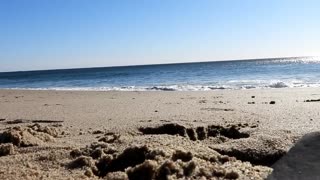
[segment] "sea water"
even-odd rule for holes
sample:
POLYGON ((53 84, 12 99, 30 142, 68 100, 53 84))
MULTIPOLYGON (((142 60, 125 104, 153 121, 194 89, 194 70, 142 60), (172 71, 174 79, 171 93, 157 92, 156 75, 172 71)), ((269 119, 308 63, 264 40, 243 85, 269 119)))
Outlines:
POLYGON ((48 70, 34 71, 6 72, 0 73, 0 88, 5 89, 28 89, 51 90, 75 90, 124 91, 206 91, 220 89, 241 89, 264 88, 280 88, 303 87, 320 87, 320 58, 312 57, 303 57, 298 58, 282 58, 232 61, 204 62, 173 64, 151 65, 112 67, 84 68, 78 69, 48 70))

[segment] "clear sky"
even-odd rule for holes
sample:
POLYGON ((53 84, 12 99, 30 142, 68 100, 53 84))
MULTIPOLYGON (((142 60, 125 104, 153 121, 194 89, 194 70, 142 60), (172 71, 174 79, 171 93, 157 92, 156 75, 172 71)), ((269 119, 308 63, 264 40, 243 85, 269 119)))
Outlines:
POLYGON ((0 0, 0 71, 46 69, 126 65, 164 63, 203 61, 292 56, 315 56, 320 54, 320 0, 314 0, 0 0))

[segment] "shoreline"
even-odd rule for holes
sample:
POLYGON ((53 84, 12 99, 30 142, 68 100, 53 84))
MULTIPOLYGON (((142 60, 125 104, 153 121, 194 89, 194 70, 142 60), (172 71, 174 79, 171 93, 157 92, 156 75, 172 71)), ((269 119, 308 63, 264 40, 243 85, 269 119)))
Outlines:
MULTIPOLYGON (((86 88, 79 87, 75 87, 77 88, 0 88, 0 91, 39 91, 68 92, 181 92, 185 93, 192 92, 205 92, 226 91, 258 91, 263 90, 261 91, 268 90, 291 90, 289 89, 296 90, 305 90, 320 89, 320 87, 269 87, 249 88, 239 88, 235 89, 231 88, 219 88, 207 90, 150 90, 146 89, 142 90, 132 90, 128 89, 118 90, 110 90, 107 88, 104 90, 102 89, 106 87, 89 87, 91 88, 85 87, 86 88)), ((154 86, 152 87, 156 87, 158 86, 154 86)), ((115 87, 113 88, 117 88, 119 87, 115 87)))
MULTIPOLYGON (((318 123, 320 109, 319 102, 305 102, 309 100, 315 100, 320 99, 319 88, 277 88, 271 89, 224 90, 202 91, 74 91, 28 90, 0 90, 0 133, 18 125, 21 129, 28 128, 35 124, 56 129, 59 135, 50 137, 55 140, 46 142, 41 139, 44 132, 34 133, 37 139, 42 141, 37 146, 23 147, 14 145, 15 154, 0 157, 0 163, 9 164, 5 166, 6 171, 0 173, 0 177, 17 177, 23 173, 19 168, 25 169, 29 177, 31 170, 37 169, 38 176, 48 175, 52 178, 78 177, 83 176, 86 171, 76 168, 70 170, 65 165, 74 161, 69 152, 75 148, 81 149, 104 138, 107 144, 118 150, 114 155, 120 154, 134 144, 139 147, 148 146, 146 152, 156 149, 161 149, 166 155, 159 155, 158 159, 145 160, 128 170, 119 169, 121 176, 129 176, 131 171, 138 172, 141 163, 148 167, 151 166, 157 169, 167 160, 172 159, 175 153, 180 153, 179 149, 192 153, 195 165, 194 175, 201 175, 200 169, 203 168, 212 171, 212 163, 216 166, 225 170, 224 177, 236 172, 240 179, 246 179, 250 176, 263 179, 272 171, 269 166, 284 155, 300 137, 307 133, 317 131, 320 127, 318 123), (45 149, 41 150, 42 154, 55 156, 54 160, 47 159, 41 162, 34 158, 40 154, 36 151, 42 147, 48 147, 61 150, 55 152, 45 149), (206 158, 209 154, 218 159, 216 163, 210 162, 206 158), (26 160, 30 164, 30 168, 21 162, 21 158, 26 160), (40 168, 43 163, 51 167, 46 170, 40 168), (249 173, 242 173, 241 168, 246 169, 249 173), (226 162, 219 161, 223 157, 227 158, 226 162), (16 167, 9 165, 16 163, 16 167)), ((182 161, 182 166, 176 164, 180 160, 172 162, 180 169, 191 163, 182 161)), ((91 178, 98 178, 94 171, 91 178)), ((115 172, 97 172, 101 173, 114 174, 115 172)), ((99 160, 91 159, 95 162, 99 160)))

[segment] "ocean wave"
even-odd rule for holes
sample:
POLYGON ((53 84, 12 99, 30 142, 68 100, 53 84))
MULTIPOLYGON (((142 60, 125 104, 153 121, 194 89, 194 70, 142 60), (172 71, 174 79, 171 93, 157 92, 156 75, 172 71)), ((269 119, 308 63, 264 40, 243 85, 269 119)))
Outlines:
POLYGON ((210 86, 192 85, 188 85, 184 86, 180 85, 172 85, 168 86, 132 86, 112 87, 56 87, 36 88, 2 88, 5 89, 26 90, 47 90, 66 91, 206 91, 215 90, 232 89, 234 89, 230 87, 216 86, 210 86))
POLYGON ((278 88, 305 87, 320 87, 320 58, 298 57, 296 58, 283 58, 251 60, 195 63, 164 65, 139 66, 95 68, 56 70, 41 71, 19 72, 0 73, 0 88, 32 89, 43 90, 64 90, 87 91, 207 91, 218 90, 241 89, 278 88))
POLYGON ((12 89, 35 90, 45 90, 68 91, 206 91, 221 90, 244 89, 258 89, 279 88, 283 88, 306 87, 320 87, 320 82, 314 83, 306 83, 298 82, 294 81, 290 82, 275 81, 269 82, 257 81, 260 83, 256 83, 250 82, 249 84, 245 84, 242 80, 241 83, 235 81, 232 83, 227 83, 224 85, 171 85, 149 86, 132 86, 110 87, 56 87, 34 88, 3 88, 6 89, 12 89))

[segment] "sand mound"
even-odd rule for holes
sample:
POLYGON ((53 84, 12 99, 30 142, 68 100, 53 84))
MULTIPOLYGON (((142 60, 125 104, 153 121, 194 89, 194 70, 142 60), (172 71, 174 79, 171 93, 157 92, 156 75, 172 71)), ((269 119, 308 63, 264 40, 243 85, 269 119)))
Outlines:
POLYGON ((12 143, 6 143, 4 144, 0 144, 0 156, 4 156, 14 154, 14 148, 12 143))
POLYGON ((2 133, 0 133, 0 143, 11 143, 19 147, 37 146, 42 144, 46 142, 54 141, 54 137, 58 137, 58 131, 53 127, 41 126, 38 124, 34 124, 34 125, 26 127, 18 127, 10 128, 2 133))
POLYGON ((103 151, 109 148, 105 146, 102 148, 95 144, 81 150, 74 150, 69 154, 74 157, 78 154, 77 158, 69 163, 68 168, 75 168, 88 167, 92 169, 83 173, 91 176, 90 170, 94 176, 103 177, 109 179, 128 179, 132 180, 139 179, 198 179, 201 177, 210 178, 217 178, 236 179, 242 176, 243 178, 245 170, 254 174, 251 175, 259 179, 264 177, 269 173, 269 169, 257 168, 253 167, 249 164, 242 164, 234 158, 226 156, 215 155, 207 156, 195 155, 190 152, 179 150, 164 151, 160 148, 155 150, 145 146, 131 146, 124 149, 121 153, 105 154, 103 152, 101 156, 92 157, 92 153, 88 152, 89 147, 96 147, 96 149, 91 148, 90 152, 94 152, 98 149, 103 151), (244 170, 243 172, 235 168, 237 166, 244 170))
POLYGON ((93 165, 93 163, 92 158, 85 156, 81 156, 75 159, 75 160, 68 164, 68 167, 72 169, 86 167, 92 167, 93 165))
POLYGON ((119 142, 120 140, 120 136, 119 134, 111 133, 107 133, 105 134, 104 135, 104 136, 98 139, 100 140, 97 141, 101 142, 110 143, 119 142))
POLYGON ((37 123, 28 127, 31 129, 39 133, 42 132, 40 133, 44 133, 56 138, 57 136, 58 138, 59 133, 57 129, 58 128, 46 126, 41 126, 41 125, 37 123))
POLYGON ((103 142, 101 142, 95 143, 97 142, 91 144, 91 145, 84 148, 79 149, 75 149, 70 152, 70 156, 74 158, 84 155, 82 156, 89 156, 93 158, 94 159, 98 159, 102 157, 104 155, 109 154, 113 154, 118 151, 111 145, 103 142))

